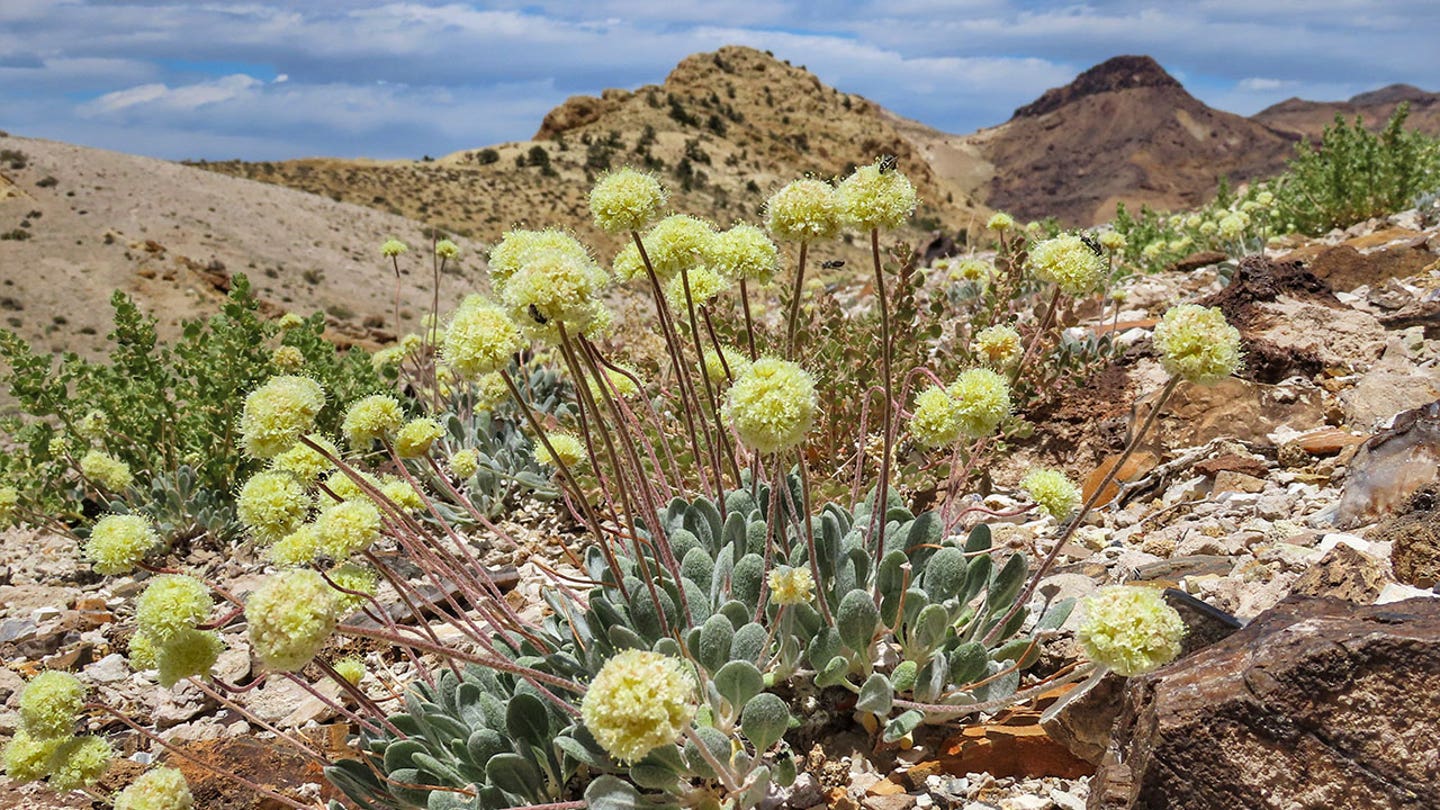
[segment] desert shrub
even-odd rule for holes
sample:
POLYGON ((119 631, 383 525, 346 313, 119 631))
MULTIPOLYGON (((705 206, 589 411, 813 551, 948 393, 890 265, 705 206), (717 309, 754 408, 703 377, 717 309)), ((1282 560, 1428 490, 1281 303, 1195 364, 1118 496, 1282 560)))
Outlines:
POLYGON ((1325 129, 1319 146, 1306 141, 1299 144, 1283 175, 1275 185, 1279 214, 1287 229, 1316 234, 1407 208, 1418 194, 1440 188, 1440 141, 1417 131, 1407 131, 1403 128, 1409 112, 1409 103, 1401 103, 1380 133, 1369 132, 1358 117, 1351 125, 1338 113, 1333 124, 1325 129))
POLYGON ((481 165, 488 165, 496 163, 501 159, 498 151, 492 148, 486 148, 478 151, 475 157, 476 161, 481 165))
POLYGON ((20 446, 0 459, 0 478, 21 489, 21 500, 31 514, 72 525, 88 510, 105 507, 147 512, 176 536, 208 529, 223 536, 233 533, 233 486, 260 466, 235 446, 237 423, 244 394, 280 369, 276 364, 277 347, 292 347, 303 370, 323 383, 335 401, 320 416, 319 429, 334 430, 344 401, 383 386, 363 352, 339 353, 323 336, 324 316, 313 316, 285 329, 261 316, 247 278, 236 274, 228 297, 215 316, 185 322, 175 343, 163 344, 157 337, 154 318, 143 313, 130 297, 118 292, 110 299, 115 311, 108 356, 96 362, 69 352, 57 360, 34 350, 15 333, 0 329, 0 378, 19 412, 3 420, 3 428, 20 446), (82 474, 81 461, 89 452, 99 452, 130 469, 133 480, 125 487, 108 487, 82 474))

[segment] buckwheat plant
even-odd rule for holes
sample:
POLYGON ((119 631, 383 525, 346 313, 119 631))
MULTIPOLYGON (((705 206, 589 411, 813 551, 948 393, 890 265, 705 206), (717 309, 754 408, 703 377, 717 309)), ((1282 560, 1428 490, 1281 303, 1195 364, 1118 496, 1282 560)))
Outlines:
MULTIPOLYGON (((785 738, 811 712, 858 717, 879 743, 910 740, 920 726, 998 710, 1099 671, 1139 672, 1173 657, 1173 622, 1152 604, 1135 623, 1124 623, 1125 599, 1107 595, 1092 603, 1081 638, 1091 658, 1039 679, 1024 674, 1074 605, 1034 595, 1094 503, 1055 471, 1033 471, 1019 515, 1040 509, 1055 519, 1057 538, 1038 566, 1021 551, 992 547, 986 509, 964 491, 1014 414, 1014 388, 1050 327, 1058 299, 1098 289, 1105 265, 1084 239, 1067 234, 1034 244, 1003 217, 990 224, 1005 245, 996 288, 1043 290, 1051 303, 1026 336, 1002 323, 958 348, 974 365, 897 368, 889 286, 896 274, 882 259, 881 233, 904 223, 916 206, 916 189, 891 161, 880 160, 835 183, 811 177, 781 187, 766 204, 766 229, 741 224, 724 231, 681 213, 660 218, 667 194, 653 177, 625 169, 603 177, 590 197, 597 225, 630 241, 608 269, 572 236, 559 231, 511 231, 490 252, 490 292, 463 297, 433 339, 435 367, 450 375, 453 397, 478 401, 494 388, 508 393, 535 460, 583 537, 560 569, 534 557, 549 576, 540 605, 519 609, 478 556, 474 533, 522 545, 466 495, 465 482, 484 462, 474 447, 458 446, 439 413, 417 417, 389 394, 355 401, 341 421, 344 445, 323 437, 314 423, 330 394, 304 375, 274 376, 248 396, 236 442, 271 466, 241 486, 245 525, 276 570, 247 596, 155 564, 149 527, 114 515, 95 527, 89 552, 103 574, 146 568, 158 575, 142 597, 134 665, 160 668, 162 681, 189 683, 321 764, 331 782, 358 806, 406 808, 753 807, 777 803, 799 767, 785 738), (797 329, 808 249, 849 229, 869 238, 880 338, 873 350, 878 373, 853 436, 853 471, 807 447, 836 381, 811 372, 797 329), (287 679, 328 704, 354 728, 350 755, 339 756, 274 727, 245 708, 248 689, 213 676, 214 632, 242 620, 265 679, 287 679), (612 354, 606 293, 617 280, 644 288, 667 359, 648 381, 612 354), (948 486, 933 511, 912 512, 893 482, 900 445, 954 460, 948 486), (795 248, 789 298, 772 324, 750 313, 751 287, 783 274, 773 237, 795 248), (409 668, 405 679, 334 657, 333 642, 356 639, 397 650, 409 668), (539 353, 553 357, 564 383, 542 398, 520 370, 539 353), (854 477, 848 493, 822 501, 811 488, 818 463, 826 480, 854 477), (737 346, 723 343, 718 325, 733 322, 737 346), (340 700, 317 688, 315 679, 332 681, 340 700)), ((1212 384, 1239 364, 1238 335, 1215 314, 1180 307, 1163 321, 1155 342, 1171 378, 1127 454, 1181 381, 1212 384)), ((123 799, 134 807, 181 805, 184 792, 169 774, 148 776, 123 799)), ((33 739, 6 756, 21 775, 47 774, 33 739)), ((150 742, 186 758, 142 723, 125 721, 150 742)), ((36 716, 36 733, 66 732, 65 722, 36 716)), ((282 805, 303 803, 246 782, 282 805)))

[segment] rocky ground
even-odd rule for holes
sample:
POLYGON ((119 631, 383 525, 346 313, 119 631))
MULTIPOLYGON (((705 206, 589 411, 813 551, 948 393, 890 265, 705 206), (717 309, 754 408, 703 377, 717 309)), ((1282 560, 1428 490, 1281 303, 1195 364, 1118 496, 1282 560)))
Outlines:
MULTIPOLYGON (((1366 807, 1432 807, 1440 757, 1434 735, 1437 619, 1440 537, 1435 520, 1440 439, 1440 226, 1413 211, 1233 263, 1203 261, 1129 284, 1123 310, 1080 322, 1073 328, 1099 331, 1118 321, 1117 339, 1126 349, 1104 379, 1108 411, 1092 402, 1057 408, 1040 430, 1070 431, 1069 466, 1093 488, 1115 457, 1117 439, 1145 417, 1164 378, 1148 342, 1155 316, 1177 300, 1198 300, 1222 307, 1243 332, 1249 364, 1244 375, 1211 389, 1181 388, 1159 416, 1157 433, 1119 470, 1119 483, 1076 535, 1042 592, 1079 597, 1116 581, 1165 584, 1193 628, 1186 656, 1152 676, 1100 685, 1042 723, 1041 712, 1061 695, 978 722, 927 728, 904 750, 879 750, 862 734, 812 750, 788 804, 798 808, 1033 810, 1154 806, 1160 790, 1173 807, 1345 806, 1346 784, 1369 790, 1366 807), (1304 752, 1321 787, 1287 805, 1268 795, 1289 750, 1304 752), (1225 689, 1198 703, 1185 684, 1223 684, 1225 689), (1221 782, 1249 785, 1256 793, 1216 793, 1221 782)), ((311 798, 329 794, 315 768, 272 743, 256 723, 225 710, 193 687, 162 691, 150 672, 133 674, 123 658, 134 621, 127 606, 141 586, 130 578, 99 579, 84 567, 71 540, 14 528, 4 535, 0 564, 0 735, 16 729, 16 691, 40 667, 74 670, 107 701, 153 721, 161 735, 202 757, 311 798)), ((545 581, 535 560, 563 566, 554 525, 539 509, 513 519, 515 545, 495 544, 487 561, 517 570, 510 598, 522 609, 536 610, 545 581)), ((253 693, 257 718, 327 745, 343 745, 344 728, 325 704, 288 681, 275 680, 253 693)), ((251 555, 196 547, 185 562, 245 593, 262 571, 251 555)), ((1047 519, 995 523, 996 542, 1043 554, 1056 526, 1047 519)), ((371 665, 364 686, 375 695, 404 680, 407 669, 389 650, 354 647, 371 665)), ((242 633, 235 632, 217 670, 230 683, 247 683, 253 667, 242 633)), ((0 782, 0 806, 84 807, 89 799, 61 800, 0 782)), ((207 808, 267 806, 195 771, 207 808)), ((1041 668, 1074 658, 1073 620, 1047 647, 1041 668)), ((1055 460, 1056 448, 1037 445, 1020 452, 1017 463, 1055 460)), ((138 764, 155 754, 131 738, 125 753, 138 764)), ((1002 490, 986 503, 1000 510, 1017 503, 1002 490)))

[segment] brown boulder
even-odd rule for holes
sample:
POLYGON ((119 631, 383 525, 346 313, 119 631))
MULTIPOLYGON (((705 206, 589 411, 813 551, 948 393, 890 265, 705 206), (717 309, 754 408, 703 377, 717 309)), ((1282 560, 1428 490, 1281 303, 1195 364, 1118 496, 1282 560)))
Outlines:
POLYGON ((604 99, 586 95, 577 95, 570 97, 563 103, 547 113, 533 140, 551 140, 566 132, 597 121, 608 111, 613 108, 615 102, 609 99, 604 99))
POLYGON ((1316 256, 1310 263, 1310 270, 1335 290, 1351 290, 1364 285, 1375 285, 1392 278, 1403 278, 1419 274, 1434 258, 1425 247, 1424 239, 1420 238, 1363 254, 1349 244, 1338 245, 1316 256))
POLYGON ((1350 462, 1336 517, 1337 528, 1352 528, 1390 515, 1423 486, 1437 480, 1440 475, 1440 400, 1427 405, 1404 412, 1395 417, 1392 427, 1363 442, 1350 462))
POLYGON ((1215 251, 1198 251, 1178 260, 1167 269, 1171 272, 1189 272, 1224 262, 1229 257, 1226 253, 1215 251))
POLYGON ((1359 607, 1339 600, 1291 596, 1229 638, 1155 672, 1129 680, 1110 746, 1091 785, 1090 810, 1141 808, 1191 810, 1319 807, 1418 810, 1440 806, 1440 735, 1436 734, 1440 707, 1440 600, 1416 599, 1380 606, 1359 607))
POLYGON ((1359 604, 1372 604, 1391 579, 1388 567, 1383 561, 1342 542, 1329 551, 1297 580, 1290 589, 1293 594, 1308 596, 1327 596, 1359 604))
POLYGON ((1418 490, 1397 514, 1379 524, 1370 534, 1372 540, 1392 543, 1391 563, 1394 575, 1398 581, 1414 586, 1430 588, 1440 584, 1440 485, 1432 484, 1418 490))

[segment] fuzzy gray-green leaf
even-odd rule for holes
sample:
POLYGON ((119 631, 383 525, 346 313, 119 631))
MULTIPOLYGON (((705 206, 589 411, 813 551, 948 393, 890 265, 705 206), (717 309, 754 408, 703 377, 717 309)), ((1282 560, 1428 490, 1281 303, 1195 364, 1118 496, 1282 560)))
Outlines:
POLYGON ((865 681, 860 690, 856 704, 857 709, 870 712, 881 716, 888 715, 892 707, 894 695, 894 689, 888 678, 880 673, 874 673, 865 681))
POLYGON ((762 754, 783 736, 790 724, 791 718, 787 705, 782 699, 772 693, 760 693, 749 699, 745 704, 741 714, 741 728, 745 735, 756 748, 756 752, 762 754))
POLYGON ((862 589, 856 588, 845 595, 836 611, 836 626, 842 641, 847 647, 858 652, 867 651, 880 619, 880 615, 869 593, 862 589))
POLYGON ((717 690, 730 704, 737 711, 764 689, 764 682, 760 670, 750 661, 731 661, 719 669, 714 678, 714 683, 717 690))

